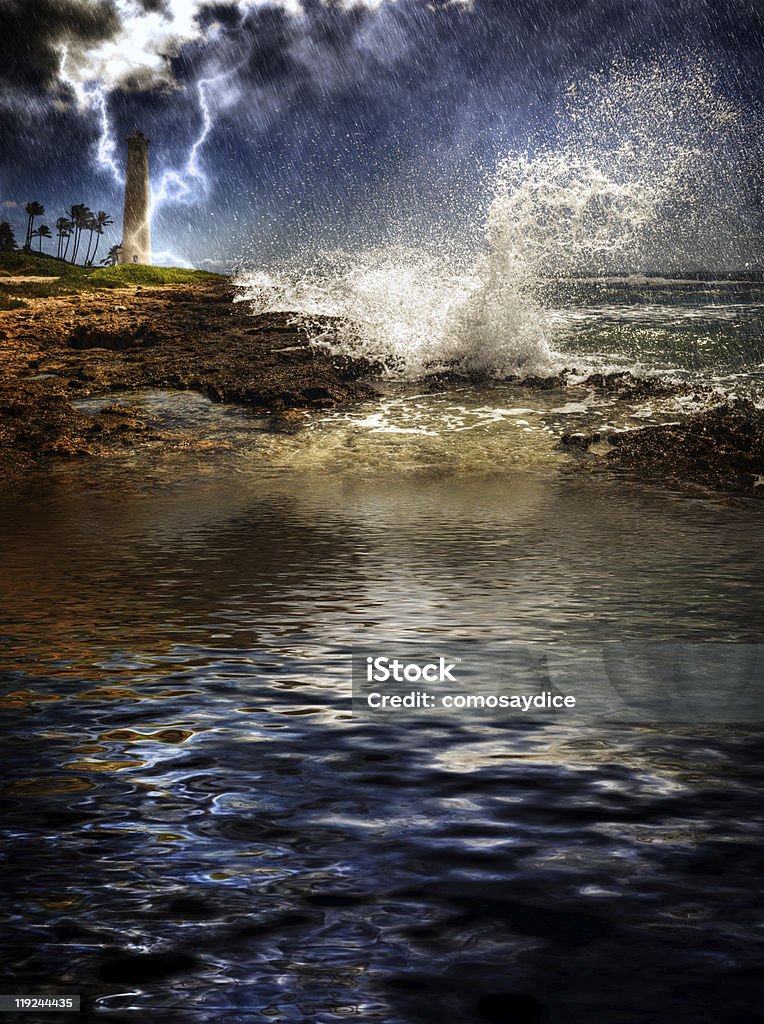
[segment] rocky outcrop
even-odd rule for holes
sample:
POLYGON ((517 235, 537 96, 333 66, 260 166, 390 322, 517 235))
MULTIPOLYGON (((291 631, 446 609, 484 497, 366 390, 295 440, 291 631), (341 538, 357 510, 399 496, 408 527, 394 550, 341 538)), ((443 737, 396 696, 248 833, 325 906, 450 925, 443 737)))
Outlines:
POLYGON ((684 419, 679 423, 654 426, 613 435, 608 439, 613 447, 606 457, 609 466, 627 470, 643 478, 684 481, 714 488, 764 497, 764 412, 749 401, 741 400, 731 404, 724 404, 684 419))
POLYGON ((129 438, 133 443, 138 439, 149 440, 154 436, 149 426, 129 406, 108 406, 97 416, 90 416, 76 410, 62 393, 44 381, 15 380, 0 386, 0 469, 5 488, 18 485, 35 463, 51 457, 70 458, 100 454, 129 438))
POLYGON ((253 318, 244 304, 233 303, 233 292, 226 283, 117 291, 40 299, 24 310, 4 312, 0 327, 0 469, 8 482, 19 481, 34 462, 51 457, 97 454, 117 445, 153 436, 152 427, 122 407, 112 407, 92 417, 77 411, 70 400, 117 391, 164 388, 198 391, 219 402, 237 403, 277 416, 293 410, 341 407, 373 397, 378 393, 360 378, 370 370, 369 363, 334 356, 311 345, 305 333, 289 323, 286 313, 253 318))

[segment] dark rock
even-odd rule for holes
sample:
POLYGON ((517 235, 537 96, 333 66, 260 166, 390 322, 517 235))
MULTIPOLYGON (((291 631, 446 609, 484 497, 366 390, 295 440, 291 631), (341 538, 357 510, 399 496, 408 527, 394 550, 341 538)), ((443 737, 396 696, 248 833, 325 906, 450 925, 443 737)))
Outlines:
POLYGON ((627 371, 619 371, 606 374, 602 373, 592 373, 579 383, 582 386, 609 393, 614 393, 625 399, 638 400, 669 397, 686 394, 698 389, 697 387, 681 382, 655 376, 645 377, 637 377, 627 371))
POLYGON ((577 433, 564 433, 561 437, 559 443, 560 447, 576 449, 583 451, 587 451, 591 445, 600 441, 601 437, 600 432, 595 432, 591 434, 577 433))
POLYGON ((686 417, 680 422, 614 434, 610 439, 611 449, 606 459, 612 467, 627 470, 644 478, 677 480, 764 497, 764 487, 756 481, 764 475, 764 412, 747 400, 719 406, 701 413, 686 417))
POLYGON ((109 331, 98 326, 80 325, 71 334, 69 340, 69 347, 78 351, 97 348, 115 352, 121 352, 131 349, 152 347, 160 343, 163 339, 156 331, 149 327, 142 326, 125 331, 109 331))
POLYGON ((567 383, 566 378, 561 374, 545 377, 533 375, 520 378, 521 385, 525 387, 537 390, 552 390, 565 387, 567 383))
POLYGON ((317 387, 305 388, 302 393, 305 399, 312 404, 320 404, 333 403, 332 395, 327 388, 317 387))
POLYGON ((80 413, 65 400, 74 390, 91 395, 142 388, 166 388, 197 391, 218 402, 241 404, 275 416, 298 410, 346 406, 378 395, 362 378, 374 371, 369 361, 336 355, 310 344, 305 331, 291 324, 291 314, 274 313, 253 320, 246 303, 234 303, 229 284, 143 289, 105 299, 98 305, 83 302, 73 311, 70 295, 46 302, 31 334, 24 329, 25 317, 15 311, 3 314, 7 337, 0 347, 0 444, 0 468, 6 485, 20 483, 33 463, 51 455, 102 454, 138 433, 144 440, 157 439, 136 417, 103 413, 96 418, 80 413), (29 368, 42 371, 47 379, 29 380, 29 368), (72 315, 76 312, 83 321, 72 331, 72 315))

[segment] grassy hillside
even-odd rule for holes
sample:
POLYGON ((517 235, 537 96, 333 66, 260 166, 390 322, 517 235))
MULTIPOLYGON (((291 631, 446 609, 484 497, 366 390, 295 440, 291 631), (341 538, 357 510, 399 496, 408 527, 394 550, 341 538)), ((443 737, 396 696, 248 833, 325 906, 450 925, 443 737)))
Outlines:
POLYGON ((0 253, 0 278, 16 275, 53 277, 54 276, 74 280, 78 280, 88 274, 86 268, 70 264, 49 255, 17 250, 18 251, 0 253))
POLYGON ((89 281, 97 283, 99 287, 117 287, 129 285, 147 286, 222 280, 221 275, 204 271, 170 267, 144 266, 135 264, 96 269, 89 272, 89 281))
POLYGON ((179 268, 132 265, 97 268, 75 266, 48 255, 21 251, 0 254, 0 310, 18 308, 24 299, 121 287, 166 285, 221 281, 224 277, 209 272, 179 268), (25 277, 44 277, 50 280, 31 282, 16 279, 25 277))

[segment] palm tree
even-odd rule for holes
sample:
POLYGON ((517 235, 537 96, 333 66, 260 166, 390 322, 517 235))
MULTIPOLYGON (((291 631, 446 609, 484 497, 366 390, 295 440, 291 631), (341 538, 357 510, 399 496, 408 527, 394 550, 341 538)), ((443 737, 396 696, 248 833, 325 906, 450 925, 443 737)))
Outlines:
POLYGON ((24 248, 28 250, 31 246, 33 227, 35 217, 44 215, 45 210, 42 204, 37 201, 30 201, 25 206, 25 210, 28 216, 28 220, 25 244, 24 248))
POLYGON ((71 226, 64 250, 64 260, 67 260, 70 242, 74 239, 76 239, 77 232, 76 228, 77 212, 82 206, 73 205, 70 208, 66 217, 70 222, 71 226))
POLYGON ((77 206, 72 206, 67 214, 64 215, 71 225, 69 231, 64 249, 63 258, 67 259, 70 242, 76 235, 76 226, 75 228, 77 206))
POLYGON ((87 229, 89 220, 92 215, 88 207, 83 204, 76 204, 71 207, 70 213, 74 228, 74 240, 73 257, 72 262, 76 263, 81 234, 83 230, 87 229))
POLYGON ((113 221, 105 211, 98 211, 94 218, 95 224, 93 229, 96 234, 96 238, 95 247, 90 261, 91 265, 95 260, 100 238, 104 232, 105 227, 113 224, 113 221))
POLYGON ((42 223, 37 229, 32 232, 32 237, 37 237, 39 240, 39 252, 42 253, 42 239, 52 237, 51 231, 48 225, 42 223))
POLYGON ((5 220, 0 223, 0 252, 9 252, 17 249, 17 245, 14 233, 10 223, 5 220))
POLYGON ((83 261, 83 265, 89 265, 90 249, 92 244, 93 234, 96 228, 97 224, 94 214, 90 212, 83 229, 89 230, 89 236, 86 254, 83 261))
POLYGON ((66 237, 68 246, 68 242, 73 226, 72 221, 63 215, 57 219, 56 224, 58 242, 57 245, 57 257, 62 259, 63 241, 66 237))
POLYGON ((118 244, 111 246, 106 257, 100 261, 103 266, 118 266, 120 253, 122 247, 120 242, 118 244))

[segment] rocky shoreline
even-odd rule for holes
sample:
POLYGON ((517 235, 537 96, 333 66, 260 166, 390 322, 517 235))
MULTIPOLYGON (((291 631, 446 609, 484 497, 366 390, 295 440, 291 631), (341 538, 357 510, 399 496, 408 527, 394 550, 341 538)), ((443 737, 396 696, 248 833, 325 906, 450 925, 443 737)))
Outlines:
MULTIPOLYGON (((252 317, 244 304, 233 303, 234 291, 227 281, 198 284, 126 289, 38 298, 22 309, 0 312, 0 469, 7 489, 22 485, 32 467, 52 458, 103 455, 136 443, 165 440, 155 426, 131 406, 106 404, 95 416, 82 412, 73 403, 76 399, 147 388, 197 391, 218 402, 239 404, 283 420, 305 411, 349 406, 379 396, 369 379, 374 368, 364 361, 331 354, 311 344, 305 332, 289 324, 286 313, 252 317)), ((605 439, 586 433, 563 435, 559 447, 579 457, 583 465, 623 472, 639 479, 696 485, 764 498, 764 411, 742 399, 681 416, 677 422, 612 433, 605 439)), ((635 378, 626 372, 576 379, 575 386, 634 400, 672 397, 694 389, 658 378, 635 378)), ((543 390, 571 387, 572 371, 551 377, 523 378, 521 387, 543 390)), ((442 377, 430 386, 448 385, 442 377)))
POLYGON ((129 407, 107 405, 97 416, 82 413, 71 403, 79 398, 147 388, 197 391, 218 402, 236 403, 278 416, 288 416, 291 411, 342 407, 375 397, 379 393, 361 378, 369 373, 368 363, 330 355, 310 344, 305 333, 288 324, 286 315, 253 318, 244 306, 235 303, 228 282, 209 284, 116 290, 35 299, 27 308, 0 313, 0 468, 7 486, 19 485, 32 466, 52 457, 98 456, 142 440, 161 440, 154 428, 129 407))
POLYGON ((605 375, 594 373, 582 382, 588 387, 614 393, 625 400, 692 397, 702 405, 698 411, 674 417, 671 423, 647 425, 602 436, 598 432, 563 434, 560 448, 576 454, 590 465, 628 474, 643 481, 695 486, 764 499, 764 411, 746 398, 722 400, 711 391, 657 377, 637 378, 624 372, 605 375))

